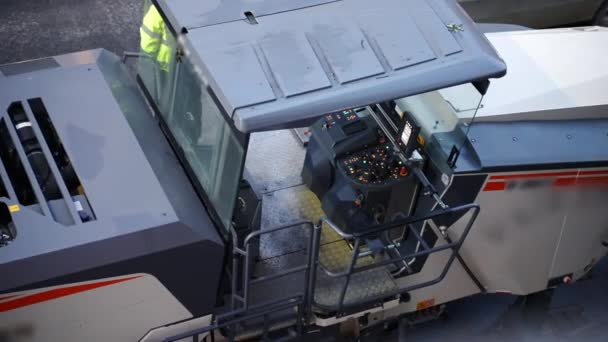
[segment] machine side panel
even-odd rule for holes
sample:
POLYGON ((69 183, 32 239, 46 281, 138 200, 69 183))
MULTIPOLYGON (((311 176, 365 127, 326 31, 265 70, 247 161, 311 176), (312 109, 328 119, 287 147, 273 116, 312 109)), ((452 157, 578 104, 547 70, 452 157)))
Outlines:
MULTIPOLYGON (((586 169, 555 169, 535 172, 494 173, 490 175, 476 201, 482 206, 481 212, 461 251, 461 255, 489 292, 511 292, 517 294, 528 294, 545 289, 555 270, 570 273, 577 271, 578 264, 584 267, 589 261, 591 252, 574 255, 568 252, 567 257, 573 258, 567 263, 555 258, 559 246, 566 250, 577 247, 588 248, 591 236, 584 241, 575 239, 566 241, 563 233, 570 216, 579 217, 589 212, 580 211, 580 202, 583 186, 579 188, 576 182, 577 174, 590 171, 586 169)), ((597 237, 600 228, 586 227, 577 223, 578 233, 597 237)), ((456 231, 461 231, 462 227, 456 224, 456 231)), ((593 219, 597 224, 597 211, 593 219)), ((600 244, 600 240, 592 243, 600 244)))
POLYGON ((608 202, 608 169, 598 169, 581 171, 572 185, 573 179, 564 182, 561 192, 565 192, 573 198, 572 206, 567 214, 558 244, 550 274, 550 279, 571 275, 572 279, 577 279, 585 273, 602 257, 608 252, 608 247, 603 245, 608 241, 608 211, 606 210, 608 202))
MULTIPOLYGON (((142 233, 123 236, 69 249, 17 261, 2 265, 2 270, 13 275, 16 280, 20 280, 23 284, 12 287, 4 287, 0 290, 3 294, 8 293, 89 280, 135 273, 146 273, 155 276, 194 316, 210 312, 215 306, 217 289, 219 285, 223 255, 223 247, 207 240, 199 241, 161 251, 152 251, 139 255, 130 254, 129 247, 149 241, 163 239, 161 235, 142 233), (185 267, 198 260, 208 261, 205 266, 192 269, 185 267), (110 251, 118 256, 111 259, 103 256, 110 251)), ((161 233, 171 232, 180 235, 180 229, 176 226, 168 226, 157 229, 161 233)), ((2 285, 9 285, 4 280, 2 285)))
POLYGON ((192 317, 191 313, 184 307, 158 279, 148 274, 131 274, 113 278, 106 278, 83 282, 66 284, 19 292, 15 292, 0 296, 0 331, 15 335, 17 331, 30 331, 29 337, 21 335, 19 341, 95 341, 101 338, 106 341, 136 341, 152 327, 192 317))

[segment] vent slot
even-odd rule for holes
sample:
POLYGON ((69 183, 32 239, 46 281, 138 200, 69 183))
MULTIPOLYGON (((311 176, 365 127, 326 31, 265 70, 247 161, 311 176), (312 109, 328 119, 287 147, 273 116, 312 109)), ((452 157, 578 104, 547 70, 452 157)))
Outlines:
POLYGON ((7 197, 8 199, 8 194, 5 184, 4 186, 4 182, 0 179, 0 197, 7 197))
POLYGON ((8 244, 15 239, 17 234, 10 211, 6 203, 0 202, 0 248, 8 244))
POLYGON ((41 191, 47 201, 61 199, 62 197, 59 187, 42 149, 40 142, 36 136, 34 130, 30 121, 21 102, 14 102, 9 107, 7 111, 17 134, 20 143, 31 167, 41 191))
POLYGON ((86 195, 79 178, 73 168, 71 161, 66 152, 64 147, 44 105, 42 99, 38 98, 28 99, 28 102, 44 138, 48 146, 54 160, 60 172, 62 179, 68 190, 71 196, 82 195, 86 195))
POLYGON ((22 205, 26 206, 39 203, 38 202, 32 187, 27 177, 25 169, 20 159, 16 150, 15 145, 8 130, 7 123, 4 117, 0 121, 0 159, 4 166, 18 200, 22 205))

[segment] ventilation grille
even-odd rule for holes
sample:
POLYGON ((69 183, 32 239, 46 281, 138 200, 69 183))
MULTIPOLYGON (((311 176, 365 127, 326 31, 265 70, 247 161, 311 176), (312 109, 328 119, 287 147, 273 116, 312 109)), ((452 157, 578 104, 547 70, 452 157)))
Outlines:
POLYGON ((94 211, 90 205, 84 188, 74 168, 41 98, 33 98, 26 101, 16 101, 10 104, 0 119, 0 196, 6 202, 14 203, 31 208, 61 224, 68 226, 84 223, 95 219, 94 211))

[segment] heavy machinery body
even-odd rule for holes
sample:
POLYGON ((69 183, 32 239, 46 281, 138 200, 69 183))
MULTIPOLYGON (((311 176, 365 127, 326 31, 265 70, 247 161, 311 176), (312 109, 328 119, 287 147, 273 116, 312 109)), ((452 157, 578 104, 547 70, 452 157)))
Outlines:
POLYGON ((119 58, 102 49, 0 66, 1 160, 0 329, 14 335, 28 326, 30 340, 172 340, 221 332, 229 338, 293 336, 356 318, 363 328, 405 314, 430 311, 444 303, 478 293, 508 292, 522 296, 580 279, 605 255, 608 242, 608 214, 604 209, 608 194, 608 102, 605 52, 608 30, 590 28, 482 34, 455 2, 435 0, 331 1, 198 2, 169 0, 153 2, 165 19, 175 56, 166 75, 157 69, 150 56, 139 56, 137 83, 119 58), (311 126, 308 145, 303 146, 290 129, 311 126))

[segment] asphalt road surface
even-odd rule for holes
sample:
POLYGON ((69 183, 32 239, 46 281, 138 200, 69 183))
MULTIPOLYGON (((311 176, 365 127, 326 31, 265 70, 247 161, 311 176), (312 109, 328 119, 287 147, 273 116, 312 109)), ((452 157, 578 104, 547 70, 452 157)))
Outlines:
MULTIPOLYGON (((402 323, 394 330, 377 332, 362 339, 368 341, 382 340, 387 341, 463 341, 608 341, 608 261, 604 260, 592 272, 592 279, 557 289, 550 303, 534 298, 524 299, 506 295, 478 295, 451 303, 447 307, 447 319, 409 327, 402 323)), ((34 1, 2 0, 0 4, 0 64, 8 63, 95 48, 104 48, 120 55, 124 51, 138 51, 138 29, 141 18, 142 0, 38 0, 34 1)))
POLYGON ((15 62, 95 48, 105 48, 119 55, 124 51, 138 51, 139 31, 143 1, 138 0, 0 0, 0 64, 15 62))

